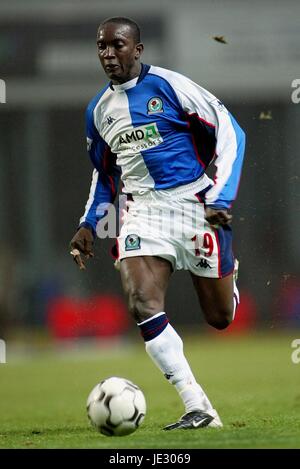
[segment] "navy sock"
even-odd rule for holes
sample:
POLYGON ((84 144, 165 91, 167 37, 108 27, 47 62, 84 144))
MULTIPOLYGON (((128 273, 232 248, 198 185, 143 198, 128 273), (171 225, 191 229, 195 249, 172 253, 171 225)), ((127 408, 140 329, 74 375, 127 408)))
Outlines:
POLYGON ((169 322, 166 314, 164 313, 160 313, 149 319, 138 324, 140 328, 141 332, 141 334, 146 342, 151 340, 158 336, 167 326, 169 322))

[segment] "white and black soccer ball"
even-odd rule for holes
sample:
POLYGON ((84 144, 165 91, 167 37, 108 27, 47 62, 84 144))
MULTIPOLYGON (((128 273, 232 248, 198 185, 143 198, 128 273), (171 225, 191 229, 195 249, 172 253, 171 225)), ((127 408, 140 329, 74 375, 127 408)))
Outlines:
POLYGON ((94 427, 103 434, 109 436, 120 436, 127 435, 135 431, 141 424, 144 419, 146 411, 146 403, 144 395, 138 386, 126 379, 118 377, 111 377, 102 381, 95 386, 89 395, 87 401, 87 412, 89 420, 94 427))

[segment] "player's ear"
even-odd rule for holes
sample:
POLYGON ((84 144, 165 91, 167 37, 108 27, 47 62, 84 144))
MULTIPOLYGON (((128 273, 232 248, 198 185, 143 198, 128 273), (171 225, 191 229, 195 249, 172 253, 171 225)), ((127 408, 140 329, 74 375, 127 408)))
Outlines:
POLYGON ((136 46, 136 51, 135 58, 136 60, 139 59, 143 52, 144 48, 144 47, 143 43, 138 43, 136 46))

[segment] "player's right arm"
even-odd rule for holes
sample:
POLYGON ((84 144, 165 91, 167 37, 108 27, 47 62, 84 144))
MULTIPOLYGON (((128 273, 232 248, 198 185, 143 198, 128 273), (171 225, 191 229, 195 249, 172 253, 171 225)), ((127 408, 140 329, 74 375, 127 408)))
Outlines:
POLYGON ((80 269, 85 269, 85 265, 82 258, 83 254, 86 258, 93 257, 93 245, 96 234, 96 228, 98 221, 106 215, 109 204, 113 203, 116 195, 120 176, 120 170, 116 164, 116 156, 111 152, 109 147, 99 134, 95 126, 93 112, 94 107, 93 102, 87 107, 86 118, 86 128, 88 152, 94 167, 88 201, 87 201, 84 214, 80 219, 79 226, 70 244, 72 256, 80 269))

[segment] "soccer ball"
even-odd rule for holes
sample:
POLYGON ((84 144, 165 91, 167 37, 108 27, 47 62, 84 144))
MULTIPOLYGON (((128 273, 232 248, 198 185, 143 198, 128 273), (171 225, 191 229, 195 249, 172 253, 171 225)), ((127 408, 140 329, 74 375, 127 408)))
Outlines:
POLYGON ((88 417, 92 425, 101 433, 108 436, 120 436, 127 435, 135 431, 139 427, 143 420, 146 412, 146 405, 145 398, 140 388, 127 379, 117 377, 111 377, 102 381, 95 386, 89 395, 87 401, 87 411, 88 417))

